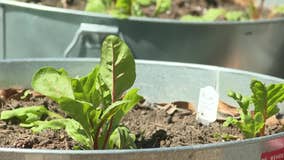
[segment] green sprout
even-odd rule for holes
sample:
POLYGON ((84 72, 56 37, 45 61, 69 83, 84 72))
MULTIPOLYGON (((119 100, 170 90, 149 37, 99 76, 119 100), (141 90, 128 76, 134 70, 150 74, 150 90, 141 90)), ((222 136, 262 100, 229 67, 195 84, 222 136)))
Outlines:
POLYGON ((250 138, 260 136, 264 136, 265 132, 265 121, 272 116, 278 113, 280 109, 276 106, 280 103, 284 101, 284 84, 274 84, 266 85, 261 82, 256 80, 252 80, 251 83, 250 88, 252 92, 252 95, 247 97, 235 92, 230 92, 228 95, 231 97, 239 104, 241 112, 240 120, 232 117, 228 117, 228 119, 224 122, 224 126, 234 125, 238 127, 242 132, 245 138, 250 138), (254 108, 254 111, 250 111, 249 108, 250 104, 253 104, 254 108))
POLYGON ((170 10, 172 2, 171 0, 115 0, 117 1, 109 0, 88 0, 87 3, 85 10, 88 11, 100 13, 108 13, 116 17, 121 18, 126 18, 130 16, 144 16, 144 15, 141 8, 145 6, 149 6, 155 4, 155 16, 156 16, 169 10, 170 10))
POLYGON ((46 67, 42 68, 34 74, 32 81, 32 86, 34 90, 50 98, 59 104, 60 109, 66 113, 68 118, 64 117, 46 109, 44 106, 34 106, 5 111, 1 112, 1 120, 7 120, 13 118, 18 118, 21 122, 21 126, 30 128, 35 132, 40 132, 46 129, 65 129, 66 133, 84 149, 105 149, 124 148, 126 149, 135 148, 135 135, 130 133, 128 128, 120 124, 121 118, 136 105, 140 101, 142 97, 137 94, 138 89, 130 89, 134 82, 136 76, 134 59, 130 50, 126 43, 119 38, 111 35, 106 37, 103 43, 101 51, 101 59, 100 64, 95 67, 88 75, 78 78, 71 78, 64 69, 57 69, 50 67, 46 67), (43 115, 50 117, 46 120, 41 120, 43 115))

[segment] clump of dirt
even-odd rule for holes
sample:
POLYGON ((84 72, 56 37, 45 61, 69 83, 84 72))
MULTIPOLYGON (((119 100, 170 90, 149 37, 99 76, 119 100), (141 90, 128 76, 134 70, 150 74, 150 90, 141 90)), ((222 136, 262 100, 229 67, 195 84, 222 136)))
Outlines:
POLYGON ((138 147, 141 148, 166 147, 183 146, 198 144, 203 144, 220 142, 224 141, 224 135, 229 135, 233 138, 230 140, 239 140, 243 137, 240 132, 237 128, 231 127, 223 127, 222 123, 218 122, 211 123, 210 125, 206 126, 196 121, 196 115, 190 111, 186 110, 178 110, 170 114, 164 109, 159 107, 159 108, 154 107, 150 108, 147 106, 137 106, 125 116, 122 122, 124 124, 133 132, 137 134, 138 140, 138 147))

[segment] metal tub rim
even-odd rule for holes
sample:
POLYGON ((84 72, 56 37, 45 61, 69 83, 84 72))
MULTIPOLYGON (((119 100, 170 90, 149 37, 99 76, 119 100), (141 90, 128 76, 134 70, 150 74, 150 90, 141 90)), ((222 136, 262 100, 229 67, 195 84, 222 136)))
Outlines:
POLYGON ((205 22, 191 22, 181 21, 177 19, 163 19, 159 18, 141 17, 134 17, 132 16, 127 19, 119 19, 111 16, 111 15, 99 13, 95 13, 77 10, 60 8, 53 7, 35 4, 30 3, 20 2, 12 0, 0 0, 0 5, 4 5, 15 6, 28 9, 37 10, 44 12, 57 13, 67 14, 74 15, 81 15, 91 17, 97 17, 102 18, 111 19, 115 21, 130 21, 154 23, 171 24, 193 25, 210 25, 214 26, 223 25, 239 25, 260 24, 266 24, 284 22, 284 17, 281 17, 270 19, 250 20, 242 21, 233 22, 235 21, 225 21, 205 22))
MULTIPOLYGON (((149 60, 147 60, 141 59, 137 59, 135 60, 136 64, 152 64, 162 66, 167 66, 184 67, 188 67, 202 69, 206 70, 219 71, 235 73, 237 73, 245 75, 251 75, 260 76, 267 79, 268 78, 272 80, 279 81, 283 81, 283 79, 278 77, 266 74, 257 73, 257 72, 243 70, 219 66, 210 65, 193 63, 178 62, 170 61, 149 60)), ((96 62, 100 62, 100 58, 27 58, 19 59, 16 58, 12 59, 0 59, 0 63, 8 63, 27 62, 35 62, 33 61, 40 62, 73 62, 71 61, 78 62, 82 62, 87 61, 92 62, 92 61, 96 62)))
MULTIPOLYGON (((117 150, 119 149, 111 150, 65 150, 39 149, 28 149, 10 148, 6 148, 0 147, 0 152, 14 152, 21 153, 44 154, 63 154, 61 155, 69 154, 73 154, 84 155, 89 154, 98 155, 102 154, 103 155, 117 155, 121 154, 142 153, 151 153, 170 152, 190 150, 192 151, 197 150, 204 150, 212 148, 222 148, 226 147, 243 145, 252 144, 258 142, 262 142, 272 140, 277 138, 284 137, 284 132, 280 132, 282 133, 278 133, 271 135, 265 136, 236 141, 222 142, 206 144, 201 144, 186 146, 171 147, 157 148, 135 149, 125 149, 117 150)), ((268 78, 272 80, 283 81, 283 79, 258 73, 245 71, 241 70, 222 67, 206 65, 188 63, 172 62, 162 61, 140 60, 136 60, 136 64, 146 64, 162 66, 190 67, 193 68, 207 70, 215 71, 236 73, 246 75, 251 75, 260 76, 264 78, 268 78)), ((36 62, 82 62, 86 61, 91 62, 97 62, 100 60, 97 58, 71 58, 67 59, 59 58, 61 59, 50 58, 45 59, 20 59, 0 60, 0 64, 4 63, 16 65, 16 63, 20 63, 25 62, 29 63, 36 62)))
POLYGON ((188 150, 192 151, 199 150, 205 150, 213 148, 215 149, 218 148, 222 148, 235 146, 251 144, 257 142, 272 140, 277 138, 284 137, 284 132, 280 133, 279 133, 267 136, 253 138, 242 140, 236 141, 222 142, 206 144, 200 144, 188 146, 166 147, 156 148, 134 149, 119 149, 97 150, 63 150, 41 149, 32 149, 10 148, 6 148, 0 147, 0 152, 13 152, 22 153, 43 154, 70 154, 83 155, 90 154, 97 155, 101 154, 106 155, 125 154, 138 153, 153 153, 168 152, 183 151, 188 150))

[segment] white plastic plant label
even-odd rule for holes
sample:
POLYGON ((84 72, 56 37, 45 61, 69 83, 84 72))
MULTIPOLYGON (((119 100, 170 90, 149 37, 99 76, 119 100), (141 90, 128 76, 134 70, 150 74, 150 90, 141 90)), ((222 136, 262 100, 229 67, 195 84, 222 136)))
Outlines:
POLYGON ((205 125, 208 125, 213 122, 217 119, 217 113, 219 101, 219 96, 215 89, 211 86, 207 86, 205 87, 200 89, 199 102, 198 101, 197 111, 197 115, 196 120, 205 125))

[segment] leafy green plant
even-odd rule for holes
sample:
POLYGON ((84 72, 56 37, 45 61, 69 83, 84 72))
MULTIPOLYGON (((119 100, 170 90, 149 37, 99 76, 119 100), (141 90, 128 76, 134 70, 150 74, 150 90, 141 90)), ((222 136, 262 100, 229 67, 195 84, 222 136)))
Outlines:
POLYGON ((284 5, 279 5, 281 6, 277 6, 272 9, 272 14, 282 14, 283 16, 284 12, 284 5))
POLYGON ((221 8, 213 8, 206 11, 203 15, 199 16, 195 16, 189 15, 182 16, 180 20, 184 21, 188 21, 205 22, 210 22, 218 20, 220 18, 222 18, 229 21, 238 21, 247 19, 247 17, 245 13, 241 11, 226 11, 225 9, 221 8))
POLYGON ((133 89, 127 90, 133 85, 136 76, 135 71, 135 62, 130 50, 126 44, 122 40, 115 36, 109 36, 103 41, 101 52, 101 62, 86 76, 78 78, 71 78, 64 69, 57 69, 50 67, 45 67, 36 72, 32 80, 32 86, 34 90, 50 98, 58 103, 61 110, 65 112, 70 118, 66 118, 48 110, 42 106, 27 107, 1 112, 1 119, 6 120, 15 117, 21 120, 21 126, 25 127, 29 127, 35 132, 39 132, 46 129, 65 129, 68 135, 80 144, 81 148, 90 149, 135 148, 135 136, 131 134, 127 127, 121 125, 120 122, 123 116, 135 106, 141 98, 137 93, 139 89, 133 89), (40 119, 46 114, 49 118, 44 121, 40 119))
POLYGON ((258 136, 263 136, 265 132, 265 121, 272 116, 279 112, 278 104, 284 101, 284 84, 276 84, 266 85, 261 82, 256 80, 252 80, 250 87, 252 92, 252 96, 243 96, 239 93, 231 92, 228 95, 234 99, 240 105, 241 113, 240 120, 230 117, 225 121, 224 126, 227 126, 231 124, 239 127, 242 132, 246 138, 250 138, 258 136), (251 112, 249 109, 250 104, 253 104, 255 110, 251 112))
POLYGON ((227 13, 226 11, 225 18, 227 21, 240 21, 249 19, 249 17, 242 11, 228 11, 227 13))
POLYGON ((165 12, 171 8, 171 5, 172 1, 170 0, 119 0, 115 0, 117 1, 111 0, 88 0, 85 10, 88 11, 102 13, 108 13, 116 17, 121 18, 126 18, 129 16, 143 16, 143 11, 142 13, 141 7, 145 6, 149 6, 154 4, 156 3, 155 15, 161 14, 161 13, 165 12))

